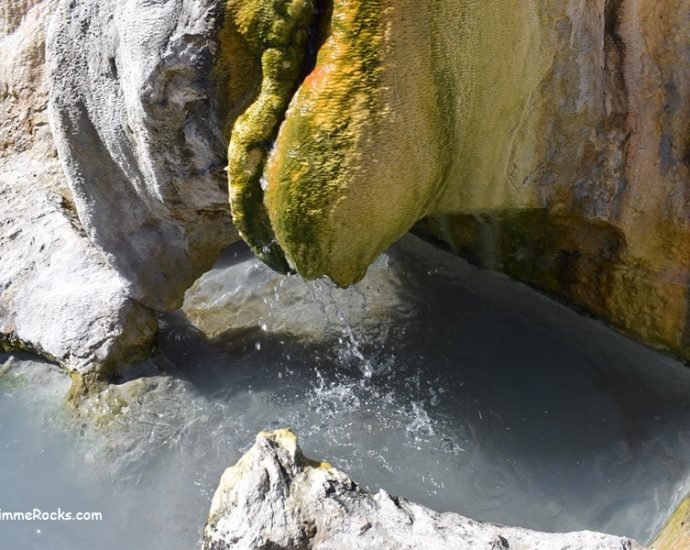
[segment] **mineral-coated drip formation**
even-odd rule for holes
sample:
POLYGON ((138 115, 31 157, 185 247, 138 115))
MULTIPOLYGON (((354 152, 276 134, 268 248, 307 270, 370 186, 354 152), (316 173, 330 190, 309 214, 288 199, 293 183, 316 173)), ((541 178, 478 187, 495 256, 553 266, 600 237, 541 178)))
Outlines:
POLYGON ((259 258, 278 271, 287 272, 289 267, 273 233, 263 201, 262 177, 267 153, 299 78, 304 60, 308 29, 314 15, 313 4, 308 0, 256 0, 248 2, 229 0, 227 7, 228 24, 234 24, 253 55, 260 59, 262 77, 258 94, 255 100, 235 122, 232 131, 228 153, 229 196, 235 225, 244 239, 259 258))

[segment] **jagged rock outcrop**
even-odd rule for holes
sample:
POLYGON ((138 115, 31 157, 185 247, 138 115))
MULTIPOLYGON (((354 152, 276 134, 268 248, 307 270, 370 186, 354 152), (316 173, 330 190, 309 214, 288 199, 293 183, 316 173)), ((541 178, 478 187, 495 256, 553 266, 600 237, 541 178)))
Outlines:
POLYGON ((253 549, 265 548, 280 549, 423 549, 436 550, 440 548, 464 550, 478 549, 545 550, 634 550, 643 548, 632 540, 593 532, 578 532, 563 534, 544 533, 476 522, 454 513, 441 514, 381 491, 373 495, 363 490, 345 474, 326 463, 309 460, 303 456, 294 433, 289 430, 278 430, 274 432, 258 434, 255 445, 232 467, 227 469, 213 498, 208 522, 205 529, 202 548, 206 550, 253 549))
POLYGON ((52 0, 7 0, 0 6, 0 104, 3 114, 0 118, 0 285, 0 347, 28 347, 56 360, 69 369, 81 372, 100 370, 147 354, 152 346, 157 324, 154 312, 133 300, 126 283, 85 235, 78 219, 51 139, 47 113, 48 90, 44 53, 46 26, 57 3, 52 0))

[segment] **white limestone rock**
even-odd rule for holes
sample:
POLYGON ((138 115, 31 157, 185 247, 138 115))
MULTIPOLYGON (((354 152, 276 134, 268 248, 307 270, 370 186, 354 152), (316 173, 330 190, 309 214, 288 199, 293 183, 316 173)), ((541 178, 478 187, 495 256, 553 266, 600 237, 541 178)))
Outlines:
POLYGON ((18 341, 59 362, 69 369, 84 372, 143 357, 150 350, 157 326, 154 312, 136 303, 129 295, 127 285, 107 263, 81 231, 68 202, 53 187, 52 183, 60 178, 59 165, 37 162, 27 153, 11 168, 5 165, 0 177, 0 218, 3 222, 0 228, 0 331, 8 341, 18 341))
POLYGON ((119 362, 130 361, 149 353, 157 327, 156 313, 132 300, 128 284, 108 263, 86 236, 76 215, 53 144, 47 118, 48 85, 46 77, 44 54, 46 25, 57 4, 54 0, 8 0, 0 8, 0 105, 3 115, 0 119, 0 348, 7 345, 31 348, 55 360, 70 370, 82 373, 100 370, 119 362))
POLYGON ((546 533, 477 522, 453 513, 439 513, 381 491, 375 494, 364 491, 344 473, 327 464, 310 460, 304 457, 298 445, 296 435, 288 429, 259 434, 255 444, 236 464, 225 471, 214 496, 202 543, 203 550, 295 549, 334 550, 339 549, 454 550, 643 550, 640 545, 629 539, 594 532, 546 533))
POLYGON ((0 179, 0 346, 31 348, 82 374, 137 360, 150 353, 157 329, 157 313, 180 306, 185 289, 214 262, 220 250, 237 237, 231 225, 224 172, 226 140, 218 118, 211 79, 213 54, 225 4, 217 0, 171 0, 166 2, 73 0, 5 0, 0 7, 0 179))
POLYGON ((222 22, 224 3, 217 0, 169 0, 161 2, 142 0, 59 0, 47 41, 47 61, 50 73, 50 116, 55 142, 80 219, 89 237, 128 284, 133 298, 145 306, 161 311, 180 307, 185 289, 214 262, 222 248, 236 239, 229 212, 225 166, 227 139, 223 134, 211 74, 217 34, 222 22))

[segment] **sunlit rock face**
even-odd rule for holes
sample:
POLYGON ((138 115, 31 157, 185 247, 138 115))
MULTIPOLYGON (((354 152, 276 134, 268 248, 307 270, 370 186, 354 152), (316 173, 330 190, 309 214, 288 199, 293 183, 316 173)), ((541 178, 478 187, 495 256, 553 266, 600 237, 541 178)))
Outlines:
POLYGON ((47 41, 47 54, 50 71, 50 113, 54 137, 80 219, 89 237, 128 284, 133 297, 147 307, 163 310, 180 306, 185 289, 214 262, 220 250, 236 238, 230 219, 224 170, 227 139, 223 132, 212 63, 218 48, 217 35, 224 15, 222 3, 215 0, 127 1, 66 0, 59 2, 47 41))
POLYGON ((71 193, 65 182, 48 126, 47 106, 49 89, 44 56, 46 28, 58 2, 50 0, 4 0, 0 6, 0 137, 0 347, 26 347, 34 349, 60 363, 69 370, 81 372, 106 370, 114 364, 134 360, 149 353, 157 327, 155 313, 132 300, 125 283, 86 236, 75 212, 71 193))
MULTIPOLYGON (((690 279, 690 185, 688 165, 690 110, 690 60, 686 37, 690 28, 690 1, 613 2, 567 2, 553 12, 550 36, 554 45, 548 70, 528 100, 509 147, 488 177, 476 178, 470 170, 468 182, 505 182, 523 196, 532 193, 532 199, 477 209, 485 216, 457 215, 433 220, 434 233, 459 252, 558 295, 654 345, 671 349, 690 359, 690 326, 688 322, 688 286, 690 279)), ((454 214, 472 214, 473 210, 449 199, 454 214)))
POLYGON ((554 292, 648 341, 690 357, 690 332, 687 327, 690 250, 690 186, 688 178, 690 67, 686 37, 690 28, 690 0, 668 0, 657 2, 557 0, 478 2, 448 0, 443 2, 335 0, 325 17, 326 33, 315 64, 292 98, 263 172, 264 201, 275 237, 292 267, 308 279, 326 275, 342 286, 358 281, 379 253, 423 218, 432 218, 425 229, 467 255, 486 259, 485 264, 554 292))

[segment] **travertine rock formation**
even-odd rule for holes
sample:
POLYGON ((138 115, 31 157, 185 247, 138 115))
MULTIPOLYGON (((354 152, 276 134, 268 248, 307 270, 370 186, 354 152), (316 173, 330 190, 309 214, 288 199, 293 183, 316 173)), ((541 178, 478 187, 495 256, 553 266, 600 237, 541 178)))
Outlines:
POLYGON ((544 533, 476 522, 454 513, 441 514, 381 491, 373 495, 363 490, 344 473, 327 464, 306 459, 299 448, 295 434, 289 430, 258 434, 255 445, 232 467, 227 469, 214 496, 203 539, 203 550, 256 549, 349 549, 480 550, 501 549, 522 550, 642 550, 633 540, 592 532, 578 532, 563 534, 544 533))
POLYGON ((264 170, 265 202, 275 235, 293 268, 310 279, 325 274, 343 286, 358 280, 374 258, 422 217, 433 217, 427 229, 465 254, 559 295, 653 344, 690 356, 688 293, 690 257, 690 189, 688 151, 690 147, 690 67, 686 38, 690 29, 690 0, 635 2, 627 0, 560 0, 476 2, 472 1, 334 0, 328 33, 312 70, 293 97, 264 170))
POLYGON ((3 255, 0 330, 6 340, 26 342, 67 364, 85 366, 90 359, 142 354, 155 332, 154 312, 179 307, 185 289, 215 260, 220 249, 234 238, 227 204, 226 147, 230 139, 228 170, 235 221, 258 254, 279 269, 293 268, 309 279, 325 274, 343 286, 358 280, 378 254, 423 218, 423 230, 471 259, 552 292, 646 341, 689 357, 690 189, 688 173, 690 142, 690 63, 685 38, 690 30, 690 0, 581 0, 495 1, 335 0, 314 5, 305 1, 221 0, 150 2, 142 0, 7 0, 0 9, 0 85, 4 210, 0 245, 3 255), (45 80, 44 29, 52 17, 47 49, 50 80, 45 80), (37 282, 42 276, 56 282, 50 292, 37 282), (77 284, 58 285, 66 271, 77 284), (72 253, 71 266, 51 271, 72 253), (61 334, 48 334, 56 324, 66 327, 61 334), (78 330, 79 316, 90 329, 78 330))

